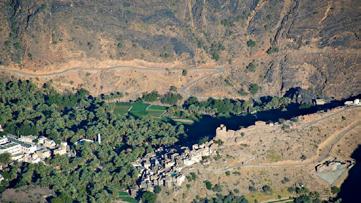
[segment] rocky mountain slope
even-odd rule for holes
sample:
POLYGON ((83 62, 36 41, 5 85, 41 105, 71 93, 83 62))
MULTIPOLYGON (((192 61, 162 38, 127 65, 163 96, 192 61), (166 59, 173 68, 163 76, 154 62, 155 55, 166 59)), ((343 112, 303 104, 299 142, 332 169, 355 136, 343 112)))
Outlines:
POLYGON ((1 0, 0 5, 0 73, 25 78, 33 78, 39 82, 52 81, 61 89, 67 89, 83 87, 95 94, 113 91, 122 91, 134 95, 154 89, 164 93, 172 84, 183 94, 203 97, 214 96, 249 97, 249 86, 257 83, 260 87, 255 96, 268 95, 283 95, 290 87, 299 87, 308 89, 316 95, 340 98, 361 93, 361 60, 360 56, 361 40, 361 1, 355 0, 204 0, 118 0, 91 1, 87 0, 74 1, 66 0, 31 0, 27 1, 15 0, 1 0))

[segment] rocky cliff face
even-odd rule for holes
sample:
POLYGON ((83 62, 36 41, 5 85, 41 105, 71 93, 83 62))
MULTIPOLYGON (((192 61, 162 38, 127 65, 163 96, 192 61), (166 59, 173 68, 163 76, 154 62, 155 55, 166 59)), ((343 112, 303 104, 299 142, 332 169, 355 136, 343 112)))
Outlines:
POLYGON ((138 91, 147 91, 150 87, 164 91, 168 83, 158 83, 148 78, 161 73, 145 73, 141 76, 123 72, 113 83, 106 84, 104 73, 93 73, 99 84, 93 83, 94 79, 72 74, 72 82, 61 79, 70 75, 46 77, 46 73, 54 71, 50 66, 63 70, 70 68, 89 68, 95 60, 99 66, 110 61, 116 64, 137 59, 158 64, 160 68, 169 65, 169 72, 174 67, 189 70, 190 74, 186 80, 180 76, 177 82, 172 81, 172 73, 163 73, 164 80, 182 89, 184 93, 202 96, 238 96, 248 91, 249 84, 260 84, 259 95, 280 95, 293 86, 311 90, 316 94, 339 98, 361 93, 361 60, 360 56, 361 40, 361 1, 355 0, 228 0, 146 0, 95 1, 85 0, 76 1, 64 0, 36 1, 4 0, 0 3, 0 61, 6 74, 15 74, 12 70, 21 71, 31 70, 42 71, 42 75, 28 75, 42 81, 52 80, 68 86, 83 86, 97 93, 116 90, 133 92, 138 91), (192 74, 193 69, 204 67, 222 67, 222 74, 192 74), (69 62, 82 61, 81 65, 69 62))

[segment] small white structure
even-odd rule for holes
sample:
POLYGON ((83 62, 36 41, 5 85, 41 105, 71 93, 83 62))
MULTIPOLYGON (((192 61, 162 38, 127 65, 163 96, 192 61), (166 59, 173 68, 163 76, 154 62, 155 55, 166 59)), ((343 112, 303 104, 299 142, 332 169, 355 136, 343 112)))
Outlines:
POLYGON ((360 105, 360 99, 355 99, 353 103, 356 105, 360 105))
POLYGON ((325 100, 323 99, 315 99, 315 102, 313 102, 317 105, 322 105, 326 104, 325 100))
POLYGON ((4 178, 0 173, 0 181, 1 183, 4 179, 4 178))
POLYGON ((4 131, 1 125, 0 126, 0 132, 4 132, 4 131))
POLYGON ((347 101, 343 104, 348 105, 352 105, 353 103, 353 101, 347 101))
POLYGON ((353 101, 347 101, 343 104, 350 106, 354 105, 355 106, 361 106, 360 99, 356 99, 353 101))
POLYGON ((83 138, 83 139, 78 140, 75 144, 75 145, 80 144, 82 144, 86 142, 93 143, 95 142, 92 140, 83 138))
POLYGON ((99 134, 97 136, 99 146, 101 143, 101 135, 99 134))

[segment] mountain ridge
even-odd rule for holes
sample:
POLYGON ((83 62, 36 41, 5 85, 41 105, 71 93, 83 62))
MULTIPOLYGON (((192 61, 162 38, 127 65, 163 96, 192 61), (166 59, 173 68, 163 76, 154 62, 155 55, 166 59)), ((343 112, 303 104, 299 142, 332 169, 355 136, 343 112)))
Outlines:
MULTIPOLYGON (((0 62, 7 68, 25 71, 50 72, 49 67, 57 69, 71 69, 80 64, 80 68, 88 68, 96 65, 100 68, 107 67, 109 63, 118 65, 135 61, 144 61, 146 67, 151 64, 168 68, 171 73, 174 67, 190 70, 205 66, 211 67, 224 66, 226 70, 221 74, 215 75, 187 90, 187 94, 203 97, 253 97, 265 95, 280 95, 292 87, 299 87, 313 91, 316 95, 341 98, 359 94, 361 89, 361 76, 359 51, 361 46, 360 38, 361 28, 359 21, 361 3, 357 1, 332 1, 266 0, 228 1, 210 0, 164 1, 160 0, 142 1, 104 1, 100 2, 84 1, 73 2, 65 0, 39 1, 30 1, 8 0, 0 3, 2 12, 0 17, 1 27, 0 34, 7 37, 0 39, 0 44, 4 45, 0 50, 0 62), (250 84, 259 84, 261 88, 256 95, 240 95, 239 92, 246 92, 250 84), (251 71, 246 68, 252 63, 254 67, 251 71)), ((164 93, 172 84, 180 89, 185 85, 184 81, 195 80, 206 75, 190 75, 182 76, 180 72, 165 74, 161 73, 141 74, 130 71, 123 71, 114 79, 113 84, 106 84, 100 74, 94 76, 97 80, 85 76, 80 73, 66 76, 69 80, 62 78, 51 78, 59 89, 83 87, 96 94, 120 90, 134 95, 154 89, 164 93), (164 78, 165 82, 149 79, 154 77, 164 78)), ((50 80, 39 78, 40 83, 50 80)), ((8 70, 5 74, 11 75, 8 70)))

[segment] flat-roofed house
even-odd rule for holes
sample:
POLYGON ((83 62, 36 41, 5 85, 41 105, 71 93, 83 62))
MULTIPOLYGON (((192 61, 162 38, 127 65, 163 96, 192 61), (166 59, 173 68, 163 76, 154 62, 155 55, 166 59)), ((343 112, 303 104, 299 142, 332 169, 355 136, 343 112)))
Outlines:
POLYGON ((0 141, 0 154, 7 153, 9 153, 11 156, 12 160, 18 160, 22 158, 23 156, 23 149, 21 145, 20 144, 9 141, 8 139, 3 137, 0 141))
POLYGON ((16 138, 16 137, 9 135, 11 136, 7 136, 9 141, 14 142, 12 143, 16 143, 18 144, 22 147, 23 153, 29 154, 33 153, 37 150, 37 146, 36 145, 21 141, 21 140, 16 138))
POLYGON ((37 150, 37 146, 32 144, 21 141, 19 141, 16 137, 12 135, 7 135, 9 136, 4 136, 0 138, 0 154, 5 153, 9 153, 11 156, 12 160, 19 160, 23 158, 25 154, 29 154, 33 153, 37 150))

